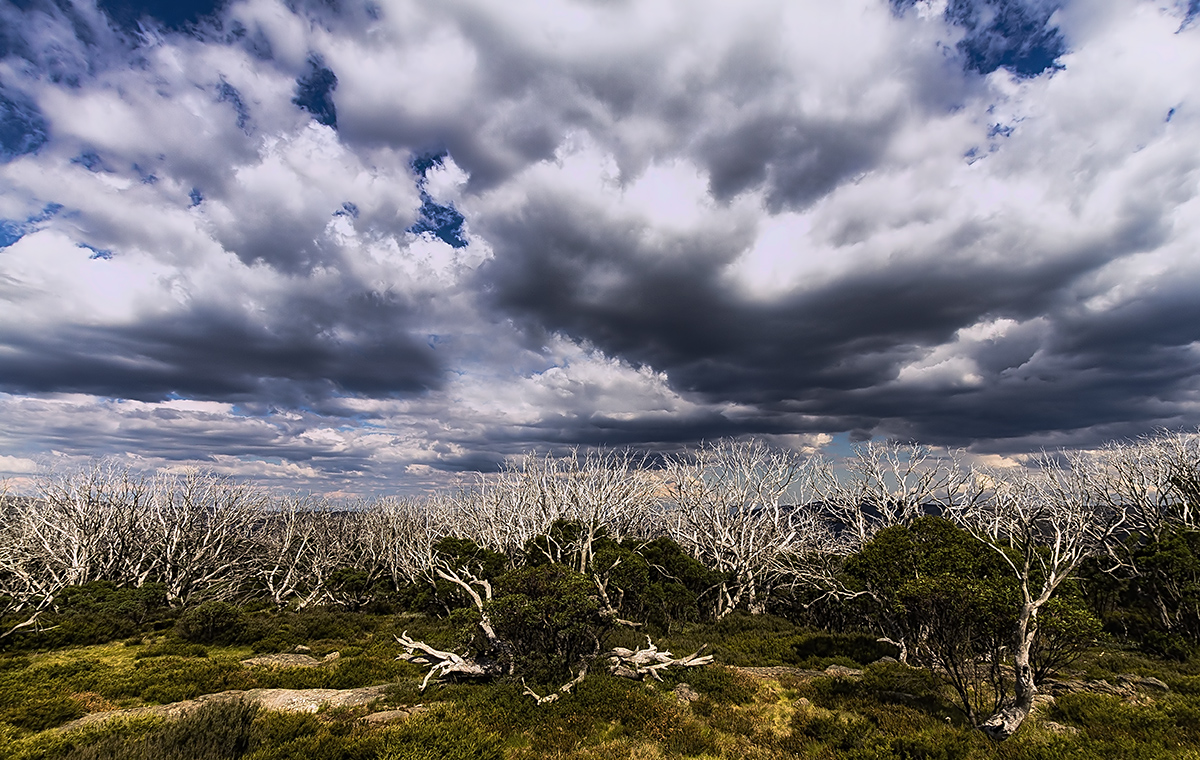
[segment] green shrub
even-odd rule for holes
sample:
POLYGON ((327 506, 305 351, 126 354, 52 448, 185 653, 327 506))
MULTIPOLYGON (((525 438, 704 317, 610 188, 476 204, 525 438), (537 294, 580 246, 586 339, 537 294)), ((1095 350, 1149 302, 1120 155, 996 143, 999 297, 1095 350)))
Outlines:
POLYGON ((258 710, 255 704, 238 701, 221 701, 202 706, 184 717, 158 726, 137 742, 131 743, 123 738, 111 737, 80 749, 66 756, 64 760, 232 760, 242 757, 250 747, 252 726, 258 710))
POLYGON ((48 731, 17 739, 10 730, 6 733, 3 729, 5 724, 0 724, 0 756, 8 760, 73 760, 89 747, 103 743, 118 747, 131 746, 163 723, 160 717, 143 716, 136 718, 120 718, 84 726, 67 731, 48 731))
POLYGON ((497 635, 511 645, 514 662, 518 672, 536 682, 556 684, 570 678, 588 658, 601 651, 603 639, 612 626, 612 621, 603 614, 602 607, 591 579, 562 565, 549 564, 510 571, 496 580, 496 597, 486 605, 497 635))
POLYGON ((697 692, 713 703, 722 704, 747 704, 754 701, 757 690, 754 679, 735 670, 719 665, 711 665, 703 667, 669 670, 663 679, 668 687, 684 681, 697 692))
POLYGON ((142 648, 134 655, 135 659, 143 659, 168 656, 185 657, 208 657, 208 649, 203 645, 171 638, 142 648))
POLYGON ((1049 714, 1055 720, 1079 727, 1091 737, 1110 741, 1125 737, 1138 741, 1151 742, 1171 737, 1175 723, 1168 714, 1151 706, 1125 704, 1119 697, 1101 694, 1085 693, 1073 693, 1059 696, 1049 714))
POLYGON ((942 689, 942 682, 938 676, 926 669, 911 667, 898 663, 879 663, 868 666, 863 672, 862 685, 865 691, 876 693, 895 693, 911 695, 915 697, 940 696, 942 689))
POLYGON ((250 688, 255 685, 253 674, 232 658, 183 658, 171 656, 137 660, 132 673, 99 685, 98 691, 111 699, 137 695, 148 702, 169 703, 227 690, 250 688))
POLYGON ((646 623, 656 630, 668 632, 680 623, 700 620, 711 613, 714 596, 710 591, 723 580, 723 576, 692 557, 670 537, 660 537, 648 542, 629 540, 622 543, 622 548, 633 550, 643 559, 648 569, 647 584, 636 602, 646 623))
POLYGON ((146 584, 140 587, 120 587, 109 581, 97 581, 83 585, 67 587, 56 597, 54 606, 40 618, 41 625, 38 630, 30 629, 20 632, 3 642, 4 646, 20 648, 24 647, 55 648, 66 646, 96 644, 129 637, 137 634, 157 621, 171 614, 166 604, 165 587, 161 584, 146 584))
POLYGON ((252 745, 259 748, 266 747, 276 747, 292 743, 298 740, 318 734, 322 728, 322 722, 312 713, 292 713, 260 711, 253 724, 251 733, 252 745))
POLYGON ((885 657, 898 657, 899 649, 890 643, 880 642, 876 636, 858 633, 833 633, 821 632, 805 635, 791 645, 793 662, 802 667, 817 667, 822 664, 829 664, 832 660, 844 658, 859 666, 875 662, 885 657))
POLYGON ((83 706, 76 700, 68 696, 59 694, 48 694, 26 700, 1 712, 4 721, 17 727, 35 731, 56 727, 80 717, 86 713, 83 706))
POLYGON ((246 624, 244 615, 237 607, 221 601, 209 601, 187 610, 179 618, 176 627, 179 636, 187 641, 204 644, 230 644, 236 642, 242 634, 246 624))
POLYGON ((965 733, 942 728, 923 731, 916 733, 892 737, 876 746, 872 752, 862 755, 864 759, 868 757, 891 760, 962 760, 972 755, 973 743, 965 733))
POLYGON ((862 747, 873 733, 873 726, 861 716, 846 712, 837 712, 829 714, 817 714, 799 710, 791 719, 791 729, 794 738, 802 737, 826 744, 840 751, 844 751, 862 747))
POLYGON ((390 727, 381 732, 377 757, 381 760, 502 760, 504 756, 502 738, 496 734, 484 730, 474 723, 456 715, 443 715, 433 714, 411 718, 396 726, 390 727))

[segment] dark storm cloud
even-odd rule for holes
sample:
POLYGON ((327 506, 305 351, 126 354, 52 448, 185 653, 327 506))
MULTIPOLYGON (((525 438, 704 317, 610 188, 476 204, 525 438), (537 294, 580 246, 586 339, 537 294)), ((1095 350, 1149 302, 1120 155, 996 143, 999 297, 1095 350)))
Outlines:
POLYGON ((1040 313, 1056 289, 1099 261, 1084 254, 1065 261, 996 262, 995 267, 965 266, 948 252, 944 265, 926 261, 928 268, 916 268, 906 262, 855 273, 815 293, 788 297, 766 304, 737 292, 723 273, 748 242, 734 234, 720 240, 708 231, 675 239, 659 247, 645 243, 643 232, 565 198, 535 197, 519 216, 493 221, 485 230, 501 254, 480 271, 500 308, 527 315, 538 325, 588 340, 608 351, 670 372, 673 382, 689 390, 742 401, 762 402, 794 388, 814 386, 845 390, 874 386, 895 376, 895 365, 911 355, 914 348, 947 340, 956 330, 1002 308, 1022 317, 1040 313))
POLYGON ((374 4, 260 0, 182 4, 25 0, 0 6, 0 440, 14 452, 142 451, 167 463, 218 448, 233 472, 314 478, 349 473, 378 485, 390 474, 491 469, 523 451, 603 445, 670 451, 701 439, 752 434, 809 446, 819 433, 884 434, 1001 452, 1197 423, 1199 290, 1196 86, 1179 72, 1196 68, 1194 4, 1152 7, 1124 0, 870 0, 672 4, 389 0, 374 4))
POLYGON ((866 124, 797 120, 793 114, 780 113, 749 119, 727 132, 705 136, 694 156, 708 169, 712 191, 717 198, 730 199, 746 191, 765 186, 768 205, 773 210, 801 207, 822 196, 846 179, 873 167, 887 146, 897 115, 888 113, 866 124))
POLYGON ((52 339, 30 343, 18 335, 0 333, 0 341, 8 350, 0 372, 0 389, 9 392, 76 392, 148 400, 166 398, 173 394, 202 399, 240 399, 273 398, 292 403, 335 393, 383 395, 424 391, 439 384, 440 367, 429 346, 408 336, 402 329, 411 307, 383 293, 344 294, 344 300, 301 298, 273 306, 267 322, 220 305, 194 308, 167 319, 148 320, 127 328, 93 329, 81 326, 62 330, 52 339))
POLYGON ((666 372, 673 387, 718 402, 734 402, 758 408, 761 418, 740 421, 743 432, 768 432, 774 426, 805 426, 795 418, 803 414, 823 425, 863 427, 937 443, 968 444, 974 441, 1124 423, 1123 430, 1179 422, 1200 362, 1192 344, 1200 339, 1200 308, 1186 295, 1197 286, 1194 272, 1157 292, 1153 300, 1094 316, 1081 306, 1080 284, 1108 264, 1164 244, 1170 232, 1160 208, 1150 205, 1124 219, 1100 240, 1088 238, 1064 249, 1029 249, 1031 241, 1004 229, 1005 223, 985 224, 970 220, 930 250, 895 250, 884 263, 849 271, 823 286, 765 299, 746 292, 729 279, 729 269, 748 245, 746 239, 705 230, 664 240, 647 234, 647 229, 571 198, 536 194, 512 215, 489 219, 482 232, 496 248, 498 256, 479 271, 499 310, 524 316, 528 329, 556 331, 592 343, 607 352, 666 372), (972 362, 978 379, 960 387, 897 383, 903 370, 972 326, 996 320, 1044 326, 1013 328, 1008 335, 957 348, 958 355, 972 362))

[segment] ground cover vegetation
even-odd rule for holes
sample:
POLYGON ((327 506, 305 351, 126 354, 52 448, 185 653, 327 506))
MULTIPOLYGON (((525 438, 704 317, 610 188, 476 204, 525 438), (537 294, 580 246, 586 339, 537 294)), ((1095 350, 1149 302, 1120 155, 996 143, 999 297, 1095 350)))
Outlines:
POLYGON ((623 452, 525 460, 472 488, 431 497, 334 506, 314 499, 282 499, 201 471, 147 478, 104 462, 82 471, 47 475, 37 495, 4 499, 0 545, 0 758, 841 757, 1186 757, 1200 742, 1200 436, 1165 434, 1084 453, 1047 454, 1006 469, 988 470, 914 446, 866 443, 844 462, 803 456, 755 442, 723 441, 653 466, 623 452), (298 714, 272 711, 248 697, 212 700, 170 716, 145 710, 102 722, 72 723, 89 714, 259 689, 349 689, 390 683, 373 704, 298 714), (372 713, 420 704, 423 710, 391 723, 366 719, 372 713))

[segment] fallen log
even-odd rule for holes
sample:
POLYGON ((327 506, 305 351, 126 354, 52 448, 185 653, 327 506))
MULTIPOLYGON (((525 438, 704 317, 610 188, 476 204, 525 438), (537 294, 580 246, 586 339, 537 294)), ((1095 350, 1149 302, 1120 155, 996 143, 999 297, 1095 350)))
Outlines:
POLYGON ((693 654, 683 658, 675 658, 670 651, 660 651, 652 642, 648 636, 646 647, 635 651, 620 647, 613 648, 608 656, 609 672, 619 677, 641 680, 648 676, 661 681, 660 672, 673 667, 696 667, 710 664, 714 658, 710 655, 700 655, 707 646, 703 646, 693 654))
POLYGON ((577 685, 583 681, 589 669, 585 666, 574 679, 565 684, 556 691, 550 693, 545 696, 540 696, 522 680, 522 684, 524 688, 523 694, 534 697, 538 704, 545 704, 555 701, 565 694, 568 694, 577 685))
POLYGON ((423 680, 419 690, 423 691, 434 677, 456 676, 465 678, 484 679, 503 674, 503 668, 494 662, 464 657, 456 653, 438 650, 423 642, 411 639, 406 630, 402 636, 395 637, 398 642, 408 650, 397 658, 417 664, 430 665, 430 669, 423 680))

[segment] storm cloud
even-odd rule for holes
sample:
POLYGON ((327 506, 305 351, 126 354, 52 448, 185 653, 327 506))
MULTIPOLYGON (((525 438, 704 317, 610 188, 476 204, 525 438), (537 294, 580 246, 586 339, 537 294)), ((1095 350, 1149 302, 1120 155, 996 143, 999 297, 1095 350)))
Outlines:
POLYGON ((18 477, 53 459, 119 453, 153 467, 200 459, 234 473, 343 493, 426 486, 494 467, 523 450, 618 444, 657 452, 720 436, 757 435, 800 448, 883 435, 1003 455, 1200 424, 1200 83, 1195 4, 1128 0, 853 0, 849 2, 552 3, 243 1, 188 3, 34 0, 0 7, 0 465, 18 477))

